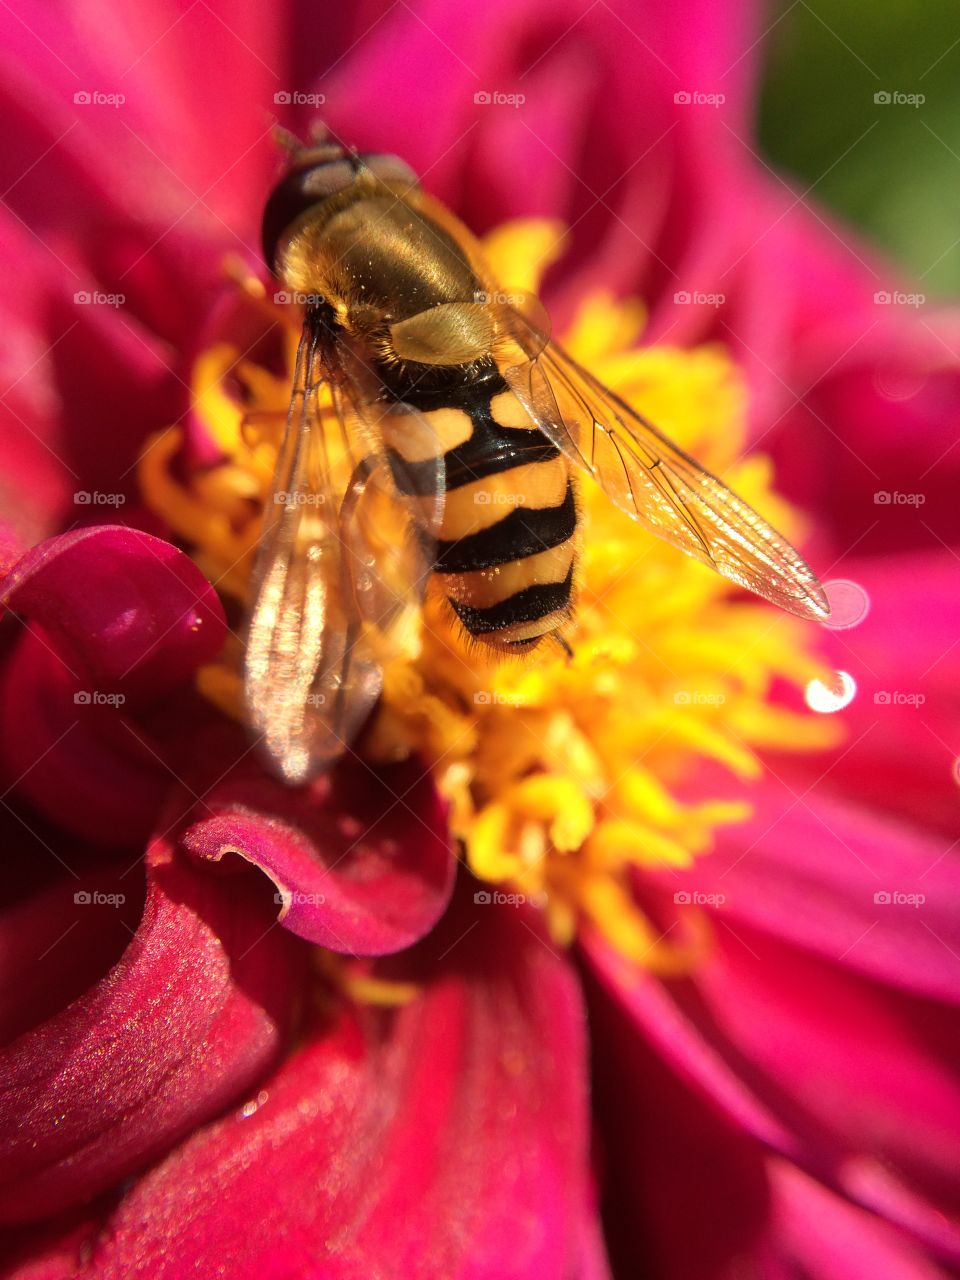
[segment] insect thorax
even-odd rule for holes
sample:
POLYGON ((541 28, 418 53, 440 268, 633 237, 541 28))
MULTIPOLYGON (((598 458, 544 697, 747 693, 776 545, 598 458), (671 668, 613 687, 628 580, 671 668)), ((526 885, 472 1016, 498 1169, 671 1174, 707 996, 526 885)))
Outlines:
POLYGON ((482 288, 465 251, 448 232, 427 215, 382 188, 375 193, 328 201, 306 214, 285 245, 281 267, 285 283, 298 293, 323 295, 341 316, 372 311, 388 323, 395 323, 443 303, 471 303, 482 288))

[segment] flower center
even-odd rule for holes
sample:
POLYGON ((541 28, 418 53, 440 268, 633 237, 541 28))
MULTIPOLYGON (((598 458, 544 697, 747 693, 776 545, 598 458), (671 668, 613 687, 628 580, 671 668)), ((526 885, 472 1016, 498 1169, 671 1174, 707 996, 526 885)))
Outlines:
MULTIPOLYGON (((832 719, 789 708, 773 695, 778 684, 798 688, 829 675, 809 651, 810 625, 743 599, 721 578, 649 534, 612 506, 592 480, 580 483, 582 516, 580 586, 576 616, 567 633, 572 659, 551 647, 524 660, 492 660, 469 644, 440 594, 426 598, 418 650, 387 667, 379 710, 359 747, 370 759, 391 760, 418 751, 451 804, 451 822, 471 871, 481 882, 478 900, 530 901, 544 910, 554 938, 569 943, 581 922, 590 921, 629 959, 666 970, 686 967, 702 944, 702 929, 690 929, 691 944, 666 946, 639 903, 638 870, 685 866, 711 849, 716 828, 750 816, 749 785, 761 772, 757 749, 818 750, 836 743, 841 729, 832 719), (742 783, 738 800, 720 799, 704 788, 719 768, 742 783)), ((243 609, 288 400, 300 318, 294 307, 271 299, 259 282, 235 271, 236 281, 192 373, 193 407, 189 420, 152 438, 142 458, 140 476, 145 499, 181 539, 238 616, 243 609)), ((563 342, 572 355, 789 535, 797 531, 797 517, 772 493, 770 460, 756 454, 739 461, 744 439, 744 381, 722 348, 636 347, 644 319, 642 307, 597 294, 585 300, 563 342)), ((495 275, 508 287, 534 290, 560 236, 554 224, 531 220, 502 227, 485 245, 495 275)), ((219 661, 199 673, 201 690, 226 713, 242 718, 239 641, 232 637, 219 661)))

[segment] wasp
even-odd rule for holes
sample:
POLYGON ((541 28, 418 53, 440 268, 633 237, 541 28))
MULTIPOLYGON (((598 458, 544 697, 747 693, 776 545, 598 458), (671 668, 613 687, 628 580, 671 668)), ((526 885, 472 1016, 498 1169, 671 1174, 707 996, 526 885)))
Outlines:
POLYGON ((443 594, 469 636, 490 650, 516 654, 562 639, 574 605, 579 514, 574 474, 586 471, 619 509, 727 578, 800 617, 823 620, 830 612, 822 587, 798 552, 731 491, 577 363, 549 335, 549 321, 535 298, 500 293, 476 239, 452 213, 424 192, 410 167, 394 155, 359 153, 323 137, 297 151, 266 203, 263 220, 263 255, 285 290, 305 307, 290 404, 258 553, 246 640, 244 682, 249 717, 276 772, 299 783, 332 764, 355 737, 380 694, 384 664, 409 633, 429 585, 443 594))

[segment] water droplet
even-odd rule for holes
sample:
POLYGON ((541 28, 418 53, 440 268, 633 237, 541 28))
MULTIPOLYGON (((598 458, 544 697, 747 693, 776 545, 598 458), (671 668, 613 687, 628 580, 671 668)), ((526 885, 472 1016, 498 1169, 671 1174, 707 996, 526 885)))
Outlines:
POLYGON ((858 690, 853 676, 841 670, 836 672, 835 678, 829 685, 816 678, 807 683, 804 699, 811 710, 821 713, 834 713, 848 706, 858 690))
POLYGON ((927 359, 921 352, 910 353, 912 359, 889 360, 877 364, 873 373, 873 383, 879 394, 888 400, 898 402, 913 398, 924 389, 928 376, 925 366, 927 359))
POLYGON ((822 624, 826 629, 837 630, 850 629, 860 624, 868 614, 870 607, 870 599, 865 589, 857 583, 847 579, 837 579, 824 583, 824 589, 832 613, 822 624))

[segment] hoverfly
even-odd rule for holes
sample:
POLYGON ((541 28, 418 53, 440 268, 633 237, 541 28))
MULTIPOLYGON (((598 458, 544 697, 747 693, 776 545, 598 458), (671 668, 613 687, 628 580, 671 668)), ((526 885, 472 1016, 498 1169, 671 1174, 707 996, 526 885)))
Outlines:
POLYGON ((356 735, 380 693, 384 663, 416 616, 429 579, 438 586, 471 638, 500 652, 523 653, 551 638, 559 642, 572 610, 578 513, 573 473, 580 468, 594 477, 617 507, 725 577, 802 618, 823 619, 829 612, 823 589, 800 555, 755 512, 551 341, 544 313, 532 299, 499 294, 475 237, 447 210, 422 191, 412 170, 396 156, 358 153, 323 139, 299 150, 266 204, 263 226, 264 257, 285 288, 306 304, 291 401, 257 560, 245 655, 245 695, 250 719, 279 775, 295 783, 332 764, 356 735))

